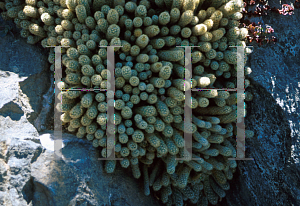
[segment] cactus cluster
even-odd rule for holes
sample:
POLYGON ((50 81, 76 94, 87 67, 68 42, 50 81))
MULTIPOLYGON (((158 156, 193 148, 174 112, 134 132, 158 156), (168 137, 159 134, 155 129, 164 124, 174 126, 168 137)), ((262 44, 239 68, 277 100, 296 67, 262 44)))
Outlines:
MULTIPOLYGON (((143 178, 145 195, 150 195, 151 188, 166 205, 182 205, 186 202, 200 205, 217 204, 218 200, 224 196, 237 165, 235 160, 227 160, 231 157, 236 157, 235 140, 236 131, 237 95, 233 92, 216 90, 212 88, 235 88, 237 73, 237 55, 235 46, 245 46, 244 40, 247 35, 247 30, 238 27, 238 21, 241 17, 243 0, 148 0, 134 1, 116 0, 112 1, 98 0, 31 0, 21 1, 3 0, 0 4, 1 14, 4 19, 12 19, 21 30, 21 36, 27 39, 27 43, 34 44, 40 42, 43 47, 62 45, 62 60, 63 76, 61 87, 67 89, 82 88, 107 89, 110 85, 109 78, 114 74, 116 90, 114 96, 115 102, 106 102, 108 94, 104 92, 89 92, 69 90, 59 93, 62 100, 60 108, 63 113, 61 119, 68 131, 76 134, 77 138, 87 138, 100 152, 103 157, 108 156, 107 151, 114 143, 107 142, 106 127, 108 120, 115 123, 115 147, 116 157, 123 158, 119 165, 125 168, 131 167, 134 178, 143 178), (193 137, 193 149, 192 158, 199 158, 189 161, 176 159, 187 155, 184 150, 184 134, 185 128, 184 119, 185 93, 186 87, 199 88, 211 88, 211 90, 192 92, 191 107, 193 112, 192 121, 187 130, 193 137), (124 47, 115 47, 115 71, 112 75, 107 68, 107 49, 102 46, 115 45, 124 47), (185 58, 185 49, 175 46, 189 46, 197 46, 192 49, 191 60, 185 58), (112 118, 106 114, 108 105, 114 105, 115 114, 112 118), (186 61, 192 61, 192 74, 185 70, 186 61), (184 79, 186 75, 191 76, 192 81, 187 83, 184 79)), ((117 160, 105 161, 105 169, 109 174, 115 170, 117 160)), ((54 48, 49 48, 50 69, 54 71, 54 48)), ((245 100, 249 101, 253 98, 251 93, 246 92, 245 100)), ((247 130, 245 135, 249 137, 253 136, 253 132, 247 130)), ((250 73, 252 69, 246 68, 245 75, 250 73)), ((245 88, 251 83, 246 78, 245 88)))

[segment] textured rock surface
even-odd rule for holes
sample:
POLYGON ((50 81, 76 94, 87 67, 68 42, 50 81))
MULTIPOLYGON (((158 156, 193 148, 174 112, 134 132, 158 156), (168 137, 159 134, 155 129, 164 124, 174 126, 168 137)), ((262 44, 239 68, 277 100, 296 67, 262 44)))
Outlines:
POLYGON ((299 197, 300 193, 300 187, 299 182, 300 174, 299 169, 296 164, 292 163, 291 152, 292 140, 290 136, 291 132, 287 118, 284 112, 267 90, 257 83, 253 83, 251 90, 254 95, 253 102, 249 103, 248 116, 246 119, 246 125, 255 132, 255 136, 251 139, 246 140, 246 157, 254 158, 254 161, 238 161, 238 169, 234 176, 234 179, 230 183, 231 188, 221 205, 299 205, 300 201, 299 197))
POLYGON ((98 160, 99 156, 97 151, 88 141, 79 139, 72 135, 64 134, 63 147, 62 152, 63 158, 55 161, 53 152, 54 144, 52 137, 53 131, 49 131, 39 136, 34 127, 28 121, 25 125, 24 115, 19 122, 23 121, 22 127, 18 127, 9 117, 0 117, 2 123, 1 128, 9 128, 21 131, 23 135, 11 132, 7 129, 0 137, 0 178, 1 182, 0 191, 0 205, 10 206, 21 205, 40 205, 46 206, 56 205, 60 206, 71 205, 123 205, 133 206, 136 205, 161 205, 156 198, 143 196, 142 186, 137 180, 133 178, 130 172, 119 168, 114 174, 106 174, 102 168, 103 162, 98 160), (27 134, 28 130, 32 130, 32 133, 27 134))
MULTIPOLYGON (((256 159, 253 161, 241 161, 237 163, 239 168, 234 175, 234 179, 231 183, 231 190, 227 193, 226 198, 222 201, 221 205, 300 205, 300 187, 299 183, 300 175, 300 141, 299 137, 300 131, 300 126, 299 122, 300 116, 299 94, 300 88, 300 75, 299 68, 300 64, 299 53, 299 38, 297 38, 300 34, 299 28, 300 24, 299 19, 300 12, 297 8, 294 15, 290 16, 285 16, 273 13, 256 20, 272 26, 275 31, 274 35, 278 38, 278 42, 273 45, 271 44, 261 47, 254 46, 253 52, 249 57, 249 65, 252 70, 251 74, 253 87, 251 89, 254 93, 254 99, 249 105, 246 121, 247 127, 255 132, 255 137, 246 141, 246 157, 250 157, 256 159)), ((282 8, 278 0, 270 2, 271 7, 282 8)))
MULTIPOLYGON (((300 70, 299 72, 300 59, 298 58, 300 50, 300 39, 298 38, 300 34, 299 28, 300 24, 299 20, 300 10, 296 8, 293 15, 289 16, 280 15, 272 12, 258 20, 273 27, 275 32, 274 35, 278 38, 278 42, 274 44, 269 44, 262 47, 255 47, 253 52, 250 56, 249 61, 249 65, 252 69, 252 74, 250 75, 254 80, 265 88, 273 97, 284 112, 291 130, 292 149, 291 154, 295 162, 299 164, 300 162, 300 138, 299 140, 300 126, 299 122, 300 114, 300 70)), ((271 7, 281 8, 280 0, 270 2, 271 7)))
POLYGON ((12 25, 15 37, 8 33, 6 36, 0 39, 1 50, 0 51, 0 89, 1 87, 0 96, 0 115, 5 117, 10 116, 12 120, 18 121, 24 113, 28 121, 35 125, 39 132, 45 126, 47 118, 45 111, 50 111, 53 93, 53 89, 49 87, 53 84, 53 76, 50 72, 47 57, 47 51, 41 47, 30 45, 15 32, 16 28, 11 21, 5 23, 0 17, 0 25, 12 25))
POLYGON ((43 150, 41 145, 36 142, 39 142, 39 135, 37 131, 33 125, 27 121, 27 120, 24 114, 19 121, 14 121, 7 117, 0 116, 0 126, 1 130, 0 137, 0 177, 1 181, 0 200, 0 205, 27 205, 26 199, 27 201, 28 196, 31 192, 27 189, 27 185, 31 178, 31 164, 36 160, 43 150))
MULTIPOLYGON (((158 201, 151 197, 145 197, 142 191, 142 186, 137 180, 133 178, 131 172, 120 168, 113 174, 106 174, 104 171, 102 161, 98 160, 99 156, 98 151, 87 141, 76 138, 72 135, 64 134, 64 146, 62 150, 63 159, 58 161, 53 160, 53 152, 49 150, 42 154, 37 161, 32 164, 33 187, 35 191, 33 201, 39 205, 88 205, 145 205, 160 205, 158 201), (44 195, 48 197, 49 203, 40 197, 44 195)), ((50 134, 46 133, 40 137, 44 139, 45 143, 52 138, 50 134)))

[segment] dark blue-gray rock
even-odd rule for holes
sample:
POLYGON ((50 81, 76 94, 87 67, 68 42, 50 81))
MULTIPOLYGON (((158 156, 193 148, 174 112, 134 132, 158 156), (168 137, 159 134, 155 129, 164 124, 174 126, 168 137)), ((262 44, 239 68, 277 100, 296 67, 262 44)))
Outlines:
POLYGON ((99 150, 95 148, 86 140, 81 140, 70 134, 63 134, 63 148, 61 152, 62 156, 62 160, 56 160, 53 152, 54 144, 52 135, 53 131, 48 131, 41 136, 41 143, 47 148, 46 152, 41 154, 37 161, 32 164, 32 171, 31 173, 33 180, 34 195, 32 201, 37 205, 62 205, 97 205, 101 206, 110 205, 122 205, 127 206, 143 205, 147 206, 156 205, 160 205, 158 201, 151 197, 144 196, 143 191, 143 186, 140 181, 133 178, 131 171, 120 167, 119 163, 114 173, 108 174, 104 172, 103 161, 99 160, 99 150))
POLYGON ((0 17, 0 25, 10 25, 13 29, 14 37, 9 32, 7 35, 0 39, 1 50, 0 51, 0 101, 0 115, 5 116, 10 116, 12 120, 20 120, 21 116, 25 115, 28 121, 35 125, 39 132, 45 127, 49 118, 45 114, 51 110, 53 97, 53 74, 50 73, 47 57, 48 50, 40 46, 27 44, 26 39, 21 38, 19 34, 19 30, 14 26, 12 21, 5 22, 0 17))
POLYGON ((246 140, 246 157, 254 158, 254 161, 248 160, 238 162, 238 169, 234 174, 234 178, 230 183, 231 188, 227 193, 225 198, 220 205, 230 206, 239 205, 300 205, 300 181, 300 174, 298 165, 296 165, 291 157, 291 147, 292 145, 291 132, 286 115, 280 106, 276 102, 270 93, 258 83, 252 82, 252 86, 249 90, 254 94, 254 98, 252 102, 248 103, 247 117, 245 122, 249 129, 255 132, 255 137, 246 140))
MULTIPOLYGON (((300 49, 300 42, 299 38, 300 34, 299 9, 295 9, 295 14, 285 16, 270 12, 265 16, 250 20, 254 22, 262 22, 273 27, 277 38, 278 42, 274 44, 270 44, 260 47, 254 44, 253 52, 249 57, 248 65, 252 68, 252 72, 250 75, 252 87, 248 89, 254 94, 253 102, 248 103, 246 122, 247 128, 254 131, 256 136, 246 141, 246 157, 254 158, 254 161, 238 161, 238 171, 234 174, 234 179, 230 182, 231 188, 227 193, 226 198, 222 201, 220 205, 289 205, 300 205, 300 143, 299 139, 300 135, 300 107, 299 103, 300 77, 300 59, 298 58, 300 49)), ((282 6, 278 0, 268 2, 271 7, 281 8, 282 6)))
POLYGON ((23 133, 23 135, 15 133, 8 129, 0 135, 0 178, 1 182, 0 191, 0 205, 10 206, 14 206, 18 205, 22 206, 27 205, 46 206, 85 205, 106 206, 111 205, 120 206, 126 205, 131 206, 140 205, 151 206, 160 204, 153 196, 144 196, 141 182, 133 178, 131 172, 119 166, 113 174, 108 174, 104 172, 103 165, 103 161, 98 160, 99 156, 99 151, 95 148, 86 140, 79 139, 72 135, 68 134, 63 134, 63 147, 61 151, 62 159, 58 160, 55 158, 54 151, 53 131, 48 131, 38 137, 36 130, 30 123, 19 125, 13 125, 13 121, 8 118, 0 117, 0 121, 6 123, 0 127, 5 128, 10 127, 23 133), (33 133, 25 134, 31 128, 33 133))
MULTIPOLYGON (((291 130, 292 150, 292 158, 296 163, 300 163, 300 146, 299 137, 300 127, 299 123, 300 115, 300 107, 299 103, 300 97, 300 73, 299 69, 300 65, 300 59, 298 58, 300 50, 300 41, 299 37, 300 33, 299 26, 300 26, 299 17, 300 13, 299 9, 295 9, 295 13, 291 16, 287 15, 281 15, 271 12, 267 16, 263 16, 263 21, 274 28, 274 34, 277 38, 278 42, 274 44, 269 44, 262 47, 255 47, 253 52, 250 57, 249 64, 253 71, 251 75, 252 78, 269 92, 284 112, 291 130)), ((270 2, 271 7, 281 8, 281 4, 280 4, 278 0, 270 2)))

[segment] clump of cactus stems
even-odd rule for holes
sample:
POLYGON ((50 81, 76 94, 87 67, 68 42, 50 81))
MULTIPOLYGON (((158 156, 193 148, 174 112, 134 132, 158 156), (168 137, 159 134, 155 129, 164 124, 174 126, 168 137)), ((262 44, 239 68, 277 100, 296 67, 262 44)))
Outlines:
MULTIPOLYGON (((107 144, 106 127, 109 120, 115 124, 115 154, 121 161, 111 160, 105 161, 105 171, 112 174, 118 161, 122 167, 131 169, 134 177, 144 179, 144 194, 156 193, 160 200, 167 205, 181 205, 195 203, 200 205, 217 204, 218 200, 224 197, 237 165, 236 160, 227 160, 231 157, 236 157, 235 140, 236 130, 237 96, 235 92, 217 90, 213 88, 236 88, 237 56, 235 46, 246 46, 245 39, 248 34, 247 29, 237 27, 242 16, 243 0, 224 1, 218 0, 203 0, 199 1, 183 0, 132 1, 118 0, 111 1, 97 0, 73 0, 13 1, 0 2, 1 14, 5 19, 12 19, 21 30, 21 35, 31 44, 39 43, 43 46, 68 46, 62 49, 62 62, 63 76, 61 87, 67 89, 89 88, 104 89, 110 86, 109 77, 115 77, 115 87, 114 102, 106 102, 108 94, 104 92, 69 90, 60 92, 62 114, 61 119, 66 129, 80 138, 87 138, 100 152, 103 157, 108 157, 107 148, 111 148, 113 143, 107 144), (206 91, 193 91, 191 100, 192 116, 192 123, 187 131, 193 136, 193 149, 192 158, 199 158, 191 161, 175 159, 186 157, 184 149, 184 121, 185 91, 187 86, 194 88, 211 88, 206 91), (115 71, 112 75, 107 68, 107 49, 102 46, 117 45, 124 47, 115 47, 115 71), (184 48, 175 46, 189 46, 197 46, 192 49, 192 60, 186 59, 184 48), (114 117, 107 117, 107 104, 114 105, 115 113, 114 117), (192 61, 192 75, 185 70, 186 61, 192 61), (192 82, 185 82, 185 75, 191 75, 192 82)), ((49 48, 50 69, 54 71, 55 49, 49 48)), ((253 97, 251 93, 245 92, 245 101, 251 101, 253 97)), ((245 137, 253 137, 253 131, 246 130, 245 137)), ((250 85, 249 79, 245 79, 245 89, 250 85)), ((251 68, 245 68, 245 76, 251 72, 251 68)))

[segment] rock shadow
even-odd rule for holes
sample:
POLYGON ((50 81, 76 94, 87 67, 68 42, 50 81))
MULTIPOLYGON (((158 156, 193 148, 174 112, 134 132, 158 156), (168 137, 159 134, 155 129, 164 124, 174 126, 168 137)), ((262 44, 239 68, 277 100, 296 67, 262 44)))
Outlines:
POLYGON ((295 177, 290 171, 290 167, 296 167, 291 160, 291 132, 287 118, 282 109, 276 102, 273 96, 263 87, 258 83, 251 79, 251 86, 246 90, 251 92, 254 97, 252 101, 247 103, 247 115, 245 119, 246 129, 254 131, 254 137, 247 139, 245 144, 246 150, 245 154, 247 158, 254 158, 254 161, 250 160, 244 161, 238 161, 237 171, 233 174, 233 180, 229 181, 230 185, 230 190, 226 192, 226 197, 218 205, 226 206, 241 205, 298 205, 300 204, 295 191, 285 189, 285 185, 294 185, 293 183, 299 182, 299 176, 295 177))
POLYGON ((9 116, 12 120, 17 121, 19 121, 24 114, 24 112, 23 112, 21 107, 15 103, 14 102, 10 102, 6 104, 0 109, 0 115, 4 117, 5 117, 9 116))

